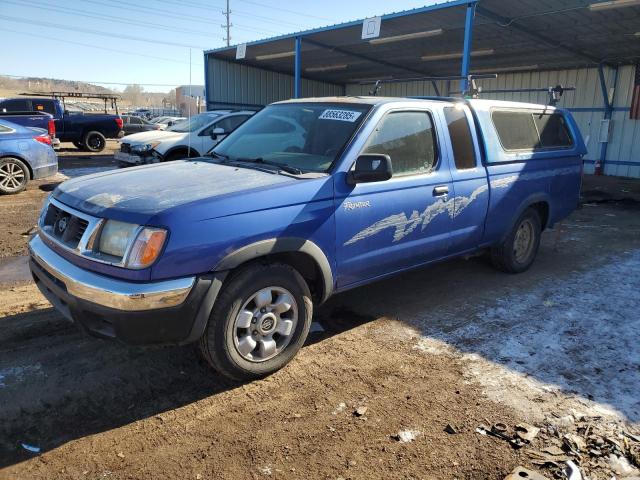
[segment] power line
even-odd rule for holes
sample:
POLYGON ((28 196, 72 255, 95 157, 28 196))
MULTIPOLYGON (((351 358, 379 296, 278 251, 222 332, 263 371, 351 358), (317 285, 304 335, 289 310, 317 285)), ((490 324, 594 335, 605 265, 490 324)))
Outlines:
POLYGON ((38 25, 56 29, 71 30, 94 35, 112 38, 117 38, 148 43, 155 44, 161 44, 180 47, 202 49, 202 47, 185 44, 170 42, 163 40, 157 40, 123 34, 86 29, 78 27, 45 22, 29 19, 4 15, 0 15, 0 19, 2 19, 13 22, 24 23, 32 25, 38 25))
MULTIPOLYGON (((43 77, 37 77, 33 75, 20 75, 0 74, 0 76, 12 78, 40 78, 44 80, 60 81, 75 82, 93 84, 116 85, 134 85, 143 86, 166 87, 173 87, 180 86, 183 84, 168 84, 148 83, 126 82, 112 82, 106 81, 84 80, 71 80, 59 79, 43 77)), ((152 91, 147 93, 153 93, 152 91)))
MULTIPOLYGON (((237 15, 242 16, 247 18, 258 19, 277 25, 281 25, 283 24, 290 25, 294 27, 299 28, 299 24, 297 23, 286 21, 280 18, 264 16, 265 15, 259 15, 253 12, 250 12, 234 9, 233 13, 237 15)), ((211 5, 204 6, 206 5, 190 2, 192 3, 187 3, 183 0, 182 3, 186 5, 194 8, 203 9, 208 11, 210 9, 211 5)), ((155 0, 165 3, 173 4, 174 2, 171 0, 155 0)), ((220 7, 224 7, 221 4, 220 7)), ((225 14, 224 10, 222 13, 225 14)))
POLYGON ((188 29, 179 28, 168 25, 142 21, 138 20, 127 20, 120 17, 112 16, 104 14, 94 14, 84 11, 75 9, 72 11, 49 4, 45 3, 28 3, 22 0, 19 3, 11 0, 4 0, 4 3, 42 9, 71 15, 89 18, 94 18, 111 22, 122 23, 149 28, 159 29, 174 32, 192 34, 210 37, 212 33, 195 31, 188 29))
MULTIPOLYGON (((206 20, 199 16, 179 14, 172 11, 155 9, 145 9, 122 2, 116 0, 112 0, 108 3, 96 0, 84 0, 87 2, 111 8, 115 8, 122 9, 149 14, 163 16, 169 15, 173 17, 194 22, 202 23, 209 26, 216 20, 206 20)), ((260 28, 256 28, 248 26, 245 26, 241 29, 252 31, 258 31, 269 34, 275 33, 278 34, 282 32, 260 28)), ((240 26, 236 25, 234 26, 238 27, 240 26)))
POLYGON ((189 64, 189 62, 164 57, 160 57, 146 54, 116 49, 100 46, 56 38, 34 33, 9 29, 3 27, 2 31, 14 33, 31 37, 35 37, 44 39, 54 41, 103 50, 123 54, 138 56, 152 59, 172 62, 184 64, 189 64))
POLYGON ((336 20, 324 17, 314 15, 283 8, 269 5, 254 1, 250 0, 240 0, 246 3, 253 4, 259 6, 265 7, 270 9, 289 13, 294 14, 299 16, 303 16, 315 19, 327 21, 331 22, 335 22, 336 20))

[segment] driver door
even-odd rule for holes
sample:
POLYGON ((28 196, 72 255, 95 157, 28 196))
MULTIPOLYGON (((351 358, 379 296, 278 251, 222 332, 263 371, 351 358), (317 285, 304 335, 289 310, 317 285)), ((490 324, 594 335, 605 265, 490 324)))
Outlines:
POLYGON ((447 253, 451 223, 447 208, 450 204, 448 192, 453 193, 451 176, 448 166, 441 157, 438 150, 437 134, 432 113, 426 110, 390 111, 380 121, 368 140, 360 154, 387 154, 391 159, 394 174, 389 180, 372 183, 361 183, 354 186, 346 185, 342 177, 337 177, 336 198, 337 281, 339 289, 443 257, 447 253))

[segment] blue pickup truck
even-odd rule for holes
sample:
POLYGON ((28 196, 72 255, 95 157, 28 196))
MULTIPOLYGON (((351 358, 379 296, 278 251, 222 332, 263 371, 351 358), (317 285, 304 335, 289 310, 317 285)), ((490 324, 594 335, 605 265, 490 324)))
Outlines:
POLYGON ((515 273, 527 270, 536 256, 542 232, 571 213, 578 205, 585 146, 572 116, 565 110, 530 104, 444 98, 414 99, 367 97, 335 97, 277 102, 260 111, 216 146, 209 156, 82 177, 60 184, 42 209, 38 234, 30 242, 30 266, 39 288, 55 307, 89 332, 136 344, 198 342, 201 353, 216 370, 234 379, 251 379, 269 374, 285 365, 303 345, 311 323, 313 308, 333 294, 438 261, 487 250, 499 270, 515 273))
MULTIPOLYGON (((106 147, 106 139, 113 138, 119 138, 124 135, 122 118, 118 115, 106 114, 95 114, 73 113, 65 109, 60 99, 37 97, 17 97, 0 100, 0 113, 14 113, 28 112, 32 114, 43 113, 52 115, 55 123, 55 133, 61 142, 72 142, 78 149, 94 152, 101 152, 106 147)), ((18 124, 13 118, 6 119, 18 124)))

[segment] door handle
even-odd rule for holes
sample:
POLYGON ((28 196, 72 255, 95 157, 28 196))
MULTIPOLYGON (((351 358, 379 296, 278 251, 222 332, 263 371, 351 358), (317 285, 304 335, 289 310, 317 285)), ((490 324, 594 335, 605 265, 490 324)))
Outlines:
POLYGON ((435 186, 433 190, 433 196, 444 196, 448 194, 449 190, 448 186, 435 186))

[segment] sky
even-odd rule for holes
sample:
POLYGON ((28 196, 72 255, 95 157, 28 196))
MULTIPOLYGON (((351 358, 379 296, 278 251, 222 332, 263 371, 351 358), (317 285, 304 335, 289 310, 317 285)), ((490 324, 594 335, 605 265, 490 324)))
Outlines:
MULTIPOLYGON (((63 2, 52 0, 0 0, 0 28, 3 44, 0 54, 0 75, 30 76, 82 81, 103 85, 120 91, 128 84, 141 84, 146 91, 166 92, 179 84, 204 84, 203 50, 224 46, 225 0, 67 0, 63 2)), ((295 1, 261 0, 230 0, 232 45, 313 28, 438 3, 433 0, 299 0, 295 1)))

